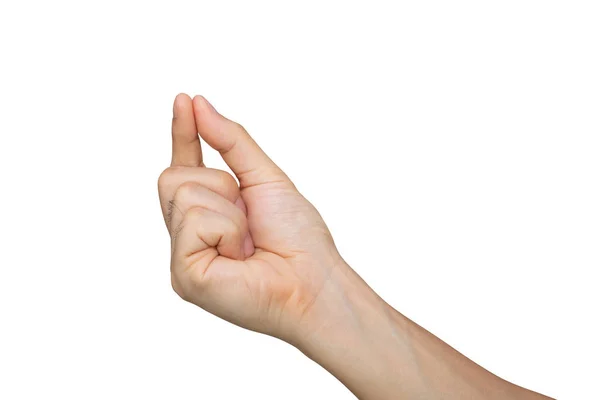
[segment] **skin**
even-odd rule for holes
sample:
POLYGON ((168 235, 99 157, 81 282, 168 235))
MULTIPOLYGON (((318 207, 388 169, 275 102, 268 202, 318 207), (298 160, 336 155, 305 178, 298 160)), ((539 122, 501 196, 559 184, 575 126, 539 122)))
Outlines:
POLYGON ((337 251, 331 234, 315 207, 301 195, 287 176, 261 149, 242 126, 220 115, 206 99, 179 94, 174 101, 172 131, 173 149, 171 166, 162 173, 158 183, 161 208, 171 239, 171 277, 173 289, 182 298, 217 316, 244 328, 274 336, 291 344, 332 373, 360 399, 376 400, 399 399, 488 399, 497 398, 542 399, 546 397, 504 381, 472 362, 389 306, 350 268, 337 251), (208 168, 204 165, 200 138, 221 155, 237 179, 227 172, 208 168))

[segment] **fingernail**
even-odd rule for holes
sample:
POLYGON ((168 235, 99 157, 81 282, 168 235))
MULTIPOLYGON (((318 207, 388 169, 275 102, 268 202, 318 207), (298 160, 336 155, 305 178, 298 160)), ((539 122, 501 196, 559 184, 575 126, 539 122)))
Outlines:
POLYGON ((178 108, 180 108, 182 105, 182 97, 189 97, 184 93, 179 93, 175 98, 173 105, 173 115, 175 115, 178 108))

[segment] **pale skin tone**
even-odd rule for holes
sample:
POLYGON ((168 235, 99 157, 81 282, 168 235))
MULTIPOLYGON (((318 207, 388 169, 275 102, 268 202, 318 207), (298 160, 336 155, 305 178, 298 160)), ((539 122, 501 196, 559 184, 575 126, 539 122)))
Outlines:
POLYGON ((159 191, 161 207, 171 239, 171 272, 173 289, 184 299, 215 315, 242 327, 277 337, 291 344, 329 371, 361 400, 424 399, 549 399, 544 396, 502 380, 471 361, 405 317, 380 298, 350 267, 339 254, 327 226, 313 205, 302 196, 282 170, 276 166, 240 125, 222 116, 201 95, 192 99, 183 93, 175 98, 172 131, 173 142, 172 163, 159 177, 159 191), (200 138, 221 155, 233 173, 208 168, 204 165, 200 138))

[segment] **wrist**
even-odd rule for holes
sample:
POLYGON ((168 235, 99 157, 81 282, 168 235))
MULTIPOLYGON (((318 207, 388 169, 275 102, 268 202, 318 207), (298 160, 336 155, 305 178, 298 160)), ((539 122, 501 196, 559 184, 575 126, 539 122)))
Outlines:
POLYGON ((300 341, 294 345, 307 356, 327 370, 337 378, 359 398, 384 399, 412 398, 417 394, 416 387, 422 390, 421 379, 415 366, 409 364, 414 357, 411 353, 411 332, 410 321, 395 310, 382 299, 346 264, 337 269, 323 297, 327 306, 321 306, 322 313, 310 332, 300 341), (413 383, 412 390, 401 384, 408 381, 413 383))
MULTIPOLYGON (((375 358, 386 354, 405 334, 401 332, 407 325, 403 316, 398 313, 374 292, 346 263, 340 263, 333 269, 331 277, 322 292, 318 303, 313 309, 310 322, 304 327, 300 329, 301 335, 293 345, 309 357, 327 369, 339 369, 338 364, 350 364, 375 362, 375 358)), ((378 365, 386 364, 384 360, 377 360, 378 365)), ((337 373, 331 371, 335 375, 339 377, 337 373)))
POLYGON ((310 319, 302 330, 302 336, 296 344, 298 348, 309 356, 324 345, 331 349, 341 346, 345 346, 360 338, 375 325, 383 324, 387 316, 386 307, 390 307, 343 261, 334 267, 330 278, 322 291, 319 301, 312 310, 310 319))

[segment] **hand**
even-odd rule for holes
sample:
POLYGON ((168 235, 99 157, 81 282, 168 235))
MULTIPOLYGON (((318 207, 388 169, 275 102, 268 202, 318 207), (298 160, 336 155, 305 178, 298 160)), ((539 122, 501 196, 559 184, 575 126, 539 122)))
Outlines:
POLYGON ((327 227, 318 212, 297 190, 290 180, 257 145, 242 126, 221 116, 203 97, 197 96, 193 100, 181 93, 175 100, 172 130, 173 145, 172 164, 161 175, 158 182, 161 207, 171 238, 172 255, 171 264, 172 286, 181 297, 226 320, 243 327, 278 337, 289 342, 295 342, 319 329, 330 316, 328 310, 335 302, 325 300, 324 292, 335 292, 332 278, 348 268, 339 256, 327 227), (239 181, 239 185, 229 173, 204 167, 199 134, 206 143, 219 152, 239 181))

